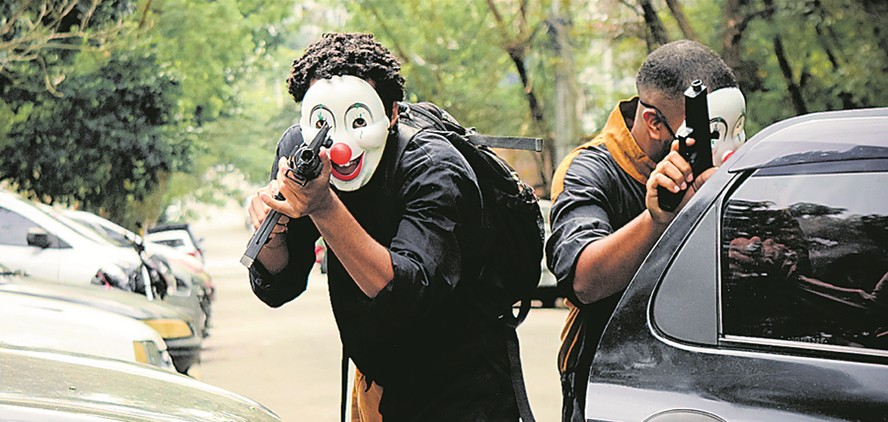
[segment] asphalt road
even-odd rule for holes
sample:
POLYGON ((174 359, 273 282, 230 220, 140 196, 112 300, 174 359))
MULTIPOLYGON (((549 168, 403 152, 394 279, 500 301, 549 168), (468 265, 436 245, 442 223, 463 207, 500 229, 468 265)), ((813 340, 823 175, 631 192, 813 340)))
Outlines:
MULTIPOLYGON (((316 267, 309 281, 309 289, 294 301, 276 309, 269 308, 254 297, 250 290, 246 271, 238 261, 251 234, 243 225, 243 216, 237 207, 222 211, 213 211, 213 220, 195 223, 193 227, 198 236, 204 237, 208 268, 217 287, 218 296, 214 308, 214 325, 211 336, 205 340, 201 365, 192 373, 196 378, 258 401, 276 413, 285 421, 339 421, 340 367, 341 349, 328 297, 326 277, 316 267)), ((555 361, 561 328, 566 315, 566 309, 548 309, 534 308, 519 330, 522 360, 529 397, 537 420, 542 422, 559 420, 561 397, 555 361)))

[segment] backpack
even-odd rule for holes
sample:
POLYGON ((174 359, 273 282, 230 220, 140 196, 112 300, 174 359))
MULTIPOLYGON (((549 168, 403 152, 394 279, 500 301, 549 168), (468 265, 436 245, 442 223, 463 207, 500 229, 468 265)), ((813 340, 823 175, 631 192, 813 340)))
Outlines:
POLYGON ((511 376, 522 421, 529 422, 534 420, 527 397, 520 365, 516 328, 523 321, 530 309, 530 296, 539 283, 541 275, 541 262, 543 255, 544 223, 537 197, 532 188, 520 179, 514 169, 493 151, 492 147, 541 151, 541 140, 537 138, 498 137, 478 134, 473 128, 465 128, 443 109, 429 102, 415 103, 400 102, 399 107, 399 143, 396 157, 400 157, 408 141, 420 131, 431 130, 449 140, 467 161, 476 174, 482 198, 482 226, 487 233, 482 237, 487 241, 482 246, 484 261, 480 276, 486 280, 490 280, 506 294, 498 300, 498 312, 507 329, 507 346, 511 367, 511 376), (512 306, 518 302, 518 315, 513 314, 512 306))
POLYGON ((474 129, 461 126, 451 115, 436 105, 428 102, 411 104, 402 102, 399 106, 399 132, 402 139, 399 146, 398 157, 406 141, 422 130, 432 130, 448 139, 465 158, 476 174, 482 197, 482 217, 486 243, 482 248, 485 259, 481 276, 499 285, 506 293, 499 307, 510 311, 503 313, 507 323, 516 327, 525 319, 530 307, 530 296, 539 283, 541 274, 541 262, 543 254, 544 222, 537 197, 532 188, 520 179, 515 170, 489 147, 541 150, 541 141, 537 138, 498 137, 478 134, 474 129), (511 309, 517 302, 519 310, 517 316, 512 314, 511 309))

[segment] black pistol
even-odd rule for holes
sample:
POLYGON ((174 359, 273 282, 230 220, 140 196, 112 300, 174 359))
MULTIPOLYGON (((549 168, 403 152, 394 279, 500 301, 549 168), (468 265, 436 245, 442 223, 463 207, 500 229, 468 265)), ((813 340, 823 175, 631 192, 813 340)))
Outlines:
MULTIPOLYGON (((685 128, 676 134, 679 144, 678 152, 686 159, 691 166, 695 178, 713 165, 712 161, 711 144, 712 134, 710 130, 707 96, 707 87, 699 80, 694 80, 684 93, 685 99, 685 128), (694 145, 689 147, 687 143, 688 136, 695 139, 694 145)), ((685 191, 674 193, 661 186, 658 189, 658 200, 660 208, 667 211, 674 211, 684 197, 685 191)))
MULTIPOLYGON (((325 123, 309 145, 301 144, 295 148, 288 158, 288 163, 291 168, 286 171, 286 176, 301 186, 318 177, 322 169, 322 165, 319 155, 320 147, 330 147, 332 140, 327 137, 330 127, 325 123)), ((271 209, 257 231, 253 235, 241 260, 241 264, 248 268, 252 266, 259 252, 268 240, 274 226, 279 220, 281 213, 271 209)), ((280 201, 285 199, 279 191, 273 198, 280 201)))

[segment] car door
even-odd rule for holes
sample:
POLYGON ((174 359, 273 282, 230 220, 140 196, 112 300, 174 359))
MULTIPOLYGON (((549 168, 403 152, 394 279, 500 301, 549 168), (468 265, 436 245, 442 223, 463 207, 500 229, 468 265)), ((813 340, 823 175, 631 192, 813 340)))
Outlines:
POLYGON ((59 278, 60 256, 60 251, 65 245, 52 233, 23 215, 8 208, 0 206, 0 262, 13 271, 22 270, 30 276, 50 280, 55 280, 59 278), (35 242, 36 237, 44 239, 35 242), (29 243, 29 232, 32 236, 29 243))
POLYGON ((590 375, 586 414, 588 420, 751 420, 865 420, 888 415, 888 248, 888 199, 880 193, 888 181, 888 159, 794 165, 762 169, 734 175, 721 171, 697 194, 702 196, 680 215, 651 252, 624 295, 601 340, 590 375))

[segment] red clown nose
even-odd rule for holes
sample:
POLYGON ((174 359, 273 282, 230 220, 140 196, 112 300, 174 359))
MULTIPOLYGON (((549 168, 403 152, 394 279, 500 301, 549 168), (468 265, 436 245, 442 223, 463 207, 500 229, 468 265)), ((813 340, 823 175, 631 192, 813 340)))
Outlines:
POLYGON ((336 143, 331 147, 330 154, 331 161, 336 164, 342 166, 347 164, 351 160, 352 152, 350 148, 347 144, 343 143, 336 143))

